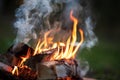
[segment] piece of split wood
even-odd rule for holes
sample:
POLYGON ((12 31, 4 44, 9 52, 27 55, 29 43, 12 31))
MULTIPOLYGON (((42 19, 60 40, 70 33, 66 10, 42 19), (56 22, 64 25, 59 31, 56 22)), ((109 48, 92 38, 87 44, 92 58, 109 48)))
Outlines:
POLYGON ((0 63, 0 69, 4 70, 8 72, 11 72, 12 71, 12 67, 9 66, 1 62, 0 63))
POLYGON ((83 80, 95 80, 97 79, 89 78, 83 78, 83 80))

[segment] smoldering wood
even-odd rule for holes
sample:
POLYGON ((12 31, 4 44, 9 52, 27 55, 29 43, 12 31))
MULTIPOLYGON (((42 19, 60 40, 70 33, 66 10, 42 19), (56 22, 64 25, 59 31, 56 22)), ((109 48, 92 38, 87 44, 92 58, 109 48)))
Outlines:
POLYGON ((19 80, 17 77, 12 75, 11 73, 4 70, 1 70, 0 68, 0 80, 19 80))
POLYGON ((12 75, 12 73, 11 72, 13 68, 12 67, 5 64, 1 62, 0 63, 0 80, 20 80, 16 77, 18 76, 12 75))
POLYGON ((19 70, 18 74, 19 73, 18 77, 21 79, 26 80, 36 80, 37 79, 37 75, 36 71, 34 71, 31 69, 27 67, 20 67, 22 68, 18 67, 18 72, 19 70))
POLYGON ((0 70, 5 70, 3 71, 11 72, 13 68, 1 62, 0 63, 0 70))
POLYGON ((28 59, 25 61, 25 65, 29 66, 31 69, 36 70, 36 64, 41 63, 41 62, 46 55, 44 54, 39 54, 34 56, 33 56, 28 59))
MULTIPOLYGON (((36 56, 31 56, 30 58, 25 61, 25 64, 31 68, 35 70, 36 68, 36 64, 44 62, 49 61, 49 58, 53 55, 56 50, 57 52, 57 48, 53 48, 55 49, 49 49, 51 50, 44 51, 35 55, 36 56)), ((50 63, 49 62, 49 64, 50 64, 50 63)))
POLYGON ((29 48, 30 52, 30 56, 32 56, 34 52, 34 49, 26 44, 22 43, 16 43, 18 44, 14 44, 9 47, 11 48, 8 48, 7 53, 10 54, 14 55, 19 58, 22 56, 28 55, 27 54, 29 48))
MULTIPOLYGON (((12 54, 12 62, 10 62, 10 65, 14 66, 15 64, 17 67, 18 63, 19 65, 22 60, 21 57, 23 57, 27 55, 28 49, 30 53, 29 57, 31 57, 33 55, 34 51, 35 50, 26 44, 22 43, 18 43, 16 44, 12 44, 14 45, 10 46, 10 49, 9 47, 5 55, 10 55, 11 56, 12 54)), ((8 61, 9 61, 9 60, 8 59, 8 61)))
MULTIPOLYGON (((7 54, 4 55, 8 55, 6 56, 4 56, 7 62, 5 63, 8 63, 13 66, 19 64, 20 61, 21 63, 21 56, 24 56, 28 54, 26 54, 28 50, 28 49, 32 50, 33 53, 29 53, 31 54, 30 58, 25 62, 25 66, 26 65, 31 68, 18 68, 20 72, 19 73, 19 78, 17 75, 17 79, 20 80, 20 79, 23 80, 44 80, 42 79, 48 80, 46 79, 51 80, 49 79, 54 80, 62 80, 66 78, 67 77, 71 77, 72 79, 73 80, 82 80, 81 75, 80 77, 80 72, 79 67, 77 63, 77 61, 70 61, 70 62, 66 60, 60 60, 52 61, 46 60, 53 55, 56 50, 57 52, 57 48, 46 51, 41 52, 34 56, 31 56, 33 55, 34 51, 32 48, 27 45, 22 43, 20 43, 19 42, 18 46, 16 46, 13 50, 13 46, 8 49, 7 54), (7 56, 9 56, 10 54, 11 56, 11 58, 9 59, 7 59, 7 56), (26 53, 21 53, 25 51, 26 53), (19 44, 21 45, 19 47, 19 44), (12 61, 9 61, 10 60, 12 61)), ((15 77, 15 79, 12 80, 16 80, 16 78, 15 76, 11 74, 12 77, 15 77)))
POLYGON ((5 63, 3 64, 11 65, 13 61, 14 57, 14 55, 9 54, 5 53, 4 54, 0 54, 0 62, 5 63))
POLYGON ((30 56, 28 57, 30 57, 26 62, 26 64, 32 68, 33 70, 35 67, 35 65, 34 64, 39 62, 40 63, 43 58, 47 55, 54 53, 54 51, 58 50, 56 48, 54 49, 49 50, 45 51, 42 52, 37 54, 38 55, 33 56, 34 51, 35 50, 26 44, 22 43, 17 43, 19 44, 13 44, 7 51, 5 55, 7 55, 11 56, 12 59, 10 60, 4 60, 9 58, 6 57, 2 60, 8 61, 12 61, 10 62, 6 62, 11 64, 9 65, 13 65, 12 66, 20 64, 21 60, 22 60, 21 57, 22 55, 22 57, 27 55, 28 49, 30 49, 30 56))
MULTIPOLYGON (((11 62, 6 62, 11 64, 10 65, 14 66, 15 64, 17 67, 18 63, 19 65, 22 59, 21 60, 21 55, 22 57, 27 55, 28 49, 30 49, 30 57, 26 62, 27 65, 33 69, 35 69, 35 65, 33 64, 40 63, 44 58, 45 56, 47 61, 47 57, 49 60, 49 56, 50 58, 56 50, 57 52, 57 48, 52 49, 45 51, 42 52, 37 54, 38 55, 33 56, 34 51, 35 50, 26 44, 22 43, 17 43, 19 44, 13 44, 8 50, 6 55, 10 55, 12 59, 13 60, 4 60, 7 61, 13 61, 11 62)), ((65 49, 65 47, 62 48, 65 49)))
POLYGON ((13 75, 10 73, 6 71, 2 70, 0 70, 0 80, 36 80, 36 78, 30 77, 29 78, 24 76, 17 76, 13 75))
POLYGON ((57 49, 53 49, 51 50, 45 51, 29 58, 25 63, 27 65, 33 69, 34 70, 36 70, 39 77, 38 76, 38 80, 46 79, 50 79, 48 78, 52 79, 56 77, 57 78, 61 78, 61 79, 66 77, 69 76, 74 79, 81 80, 82 80, 81 76, 80 75, 80 70, 76 60, 74 60, 69 63, 69 60, 67 63, 67 60, 50 61, 48 60, 47 62, 46 57, 48 58, 53 55, 54 51, 58 50, 57 49), (49 76, 46 76, 47 75, 49 76))
POLYGON ((36 71, 34 71, 27 67, 21 67, 23 68, 18 67, 18 71, 19 75, 17 76, 18 75, 13 75, 12 73, 13 67, 12 67, 1 62, 0 63, 0 80, 2 79, 5 80, 36 80, 37 76, 36 71))
POLYGON ((49 50, 36 54, 35 56, 31 56, 30 58, 25 61, 25 64, 34 70, 36 69, 36 64, 42 63, 42 61, 45 61, 47 56, 51 56, 57 49, 56 48, 54 49, 49 50))

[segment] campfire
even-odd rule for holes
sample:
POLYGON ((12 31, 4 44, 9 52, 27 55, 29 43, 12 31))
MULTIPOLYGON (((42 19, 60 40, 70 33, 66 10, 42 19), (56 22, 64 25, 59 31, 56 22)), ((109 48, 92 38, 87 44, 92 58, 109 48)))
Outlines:
MULTIPOLYGON (((34 78, 30 80, 32 80, 37 78, 41 80, 45 79, 68 80, 74 80, 79 79, 81 80, 80 72, 79 67, 79 65, 76 59, 76 54, 77 52, 84 40, 84 34, 82 30, 83 29, 79 29, 79 33, 81 37, 81 39, 76 45, 77 39, 77 30, 78 20, 73 15, 73 10, 71 10, 70 14, 70 18, 72 22, 73 20, 73 29, 70 35, 65 43, 63 42, 55 42, 55 43, 51 40, 53 40, 53 37, 48 37, 50 31, 46 32, 43 40, 39 40, 34 51, 31 51, 31 48, 28 47, 27 53, 23 56, 19 56, 19 58, 15 57, 13 64, 15 65, 12 69, 12 66, 9 72, 18 77, 22 76, 23 78, 27 76, 34 78), (39 60, 44 54, 45 56, 40 61, 32 65, 35 65, 36 69, 32 67, 28 67, 28 66, 29 65, 25 64, 27 59, 28 61, 32 58, 36 59, 34 58, 39 55, 39 60), (34 71, 32 71, 32 68, 36 70, 34 71), (30 76, 30 74, 33 75, 35 76, 30 76), (26 74, 26 76, 22 75, 25 74, 26 74)), ((29 64, 31 64, 30 62, 29 64)), ((17 56, 17 53, 16 54, 17 56)), ((29 77, 28 78, 29 80, 29 77)))
MULTIPOLYGON (((27 32, 23 31, 25 32, 21 34, 21 31, 18 31, 18 35, 21 35, 16 39, 16 43, 14 44, 8 49, 7 54, 0 55, 0 57, 4 59, 5 60, 0 61, 0 77, 1 79, 10 80, 83 80, 83 75, 81 74, 81 70, 79 62, 76 57, 77 56, 77 52, 80 50, 81 46, 85 40, 85 36, 86 34, 83 29, 84 28, 79 27, 79 19, 74 15, 76 11, 73 7, 73 10, 71 7, 69 14, 68 21, 69 19, 72 24, 72 29, 70 29, 67 33, 67 35, 65 34, 61 36, 56 35, 61 33, 59 32, 64 31, 60 28, 62 27, 57 27, 51 28, 48 26, 50 28, 42 33, 42 38, 39 34, 39 38, 37 40, 37 44, 34 43, 35 47, 35 48, 32 47, 27 44, 26 44, 30 39, 25 36, 22 37, 20 36, 22 35, 27 33, 27 32), (19 42, 19 38, 21 41, 23 38, 23 42, 19 42)), ((45 16, 45 21, 47 25, 50 24, 48 15, 51 15, 49 14, 48 13, 46 18, 45 16), (47 21, 46 19, 47 17, 47 21)), ((33 31, 32 33, 32 37, 36 38, 36 33, 35 35, 33 31)), ((26 30, 28 30, 28 33, 31 36, 31 31, 30 33, 26 26, 26 30)), ((21 25, 20 23, 16 22, 17 26, 21 25)), ((25 23, 26 24, 23 20, 22 22, 23 24, 25 23)), ((23 9, 25 5, 23 5, 22 8, 23 9)), ((36 12, 34 10, 30 12, 36 12)), ((87 22, 86 25, 88 25, 87 22)), ((20 30, 22 30, 21 27, 20 30)))

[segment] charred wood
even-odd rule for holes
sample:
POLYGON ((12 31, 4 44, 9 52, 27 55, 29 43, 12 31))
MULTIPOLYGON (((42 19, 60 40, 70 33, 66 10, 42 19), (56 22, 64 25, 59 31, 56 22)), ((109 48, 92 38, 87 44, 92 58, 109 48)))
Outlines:
POLYGON ((0 63, 0 70, 5 70, 3 71, 11 72, 12 71, 12 67, 9 66, 1 62, 0 63))
MULTIPOLYGON (((33 56, 34 50, 30 47, 27 45, 23 43, 20 43, 16 45, 13 45, 8 49, 7 54, 0 55, 0 57, 3 57, 3 61, 2 60, 1 58, 0 61, 3 62, 5 62, 5 64, 0 63, 0 70, 2 70, 0 74, 4 73, 3 76, 13 77, 13 79, 12 80, 44 80, 42 79, 47 80, 69 80, 67 79, 69 76, 70 80, 82 80, 80 72, 80 66, 79 66, 77 61, 75 60, 66 60, 64 59, 60 60, 56 60, 52 61, 48 59, 53 56, 55 52, 56 50, 57 52, 57 48, 48 50, 46 51, 44 51, 35 55, 36 56, 33 56), (23 57, 27 55, 28 49, 30 49, 30 55, 28 59, 26 60, 24 64, 29 67, 20 67, 18 66, 19 75, 13 75, 12 76, 11 71, 10 71, 5 68, 5 70, 3 66, 6 66, 11 68, 11 70, 14 68, 10 66, 13 66, 20 64, 21 60, 22 60, 21 57, 23 57), (6 65, 10 65, 8 66, 6 65), (11 57, 8 57, 9 56, 11 57)), ((3 79, 6 80, 10 80, 12 79, 3 79)), ((63 50, 66 47, 62 47, 63 50)))
POLYGON ((42 63, 42 62, 46 61, 46 57, 51 56, 54 52, 55 51, 58 49, 50 49, 52 50, 48 50, 37 54, 35 56, 31 56, 30 58, 26 60, 25 64, 34 70, 36 69, 36 64, 42 63))
POLYGON ((1 70, 0 68, 0 80, 20 80, 16 77, 18 76, 13 76, 11 73, 4 70, 1 70))
MULTIPOLYGON (((80 77, 80 73, 81 72, 77 71, 79 67, 79 66, 74 65, 76 64, 70 64, 63 60, 61 61, 56 61, 42 62, 41 64, 37 65, 38 76, 40 76, 40 79, 42 75, 42 78, 48 78, 50 77, 45 75, 57 76, 56 77, 56 79, 54 80, 68 80, 65 78, 70 77, 71 79, 72 80, 82 80, 81 75, 80 77), (51 71, 51 75, 50 73, 51 71), (47 72, 48 71, 50 72, 47 72)), ((54 78, 53 76, 52 78, 54 78)))
POLYGON ((13 67, 7 65, 1 62, 0 63, 0 80, 2 79, 3 80, 36 80, 37 76, 36 71, 34 71, 27 67, 21 67, 23 68, 18 67, 18 71, 19 75, 16 75, 12 74, 13 67))
POLYGON ((12 61, 10 65, 14 66, 17 65, 15 66, 19 65, 22 60, 21 57, 23 57, 27 55, 29 49, 30 54, 29 52, 30 55, 28 56, 31 57, 33 55, 34 51, 34 49, 30 47, 26 44, 22 43, 17 43, 19 44, 13 44, 7 51, 6 55, 11 55, 12 57, 12 61))
POLYGON ((31 69, 25 66, 26 67, 20 67, 22 68, 18 67, 19 75, 16 77, 19 77, 20 80, 22 79, 23 80, 36 80, 37 78, 37 76, 36 71, 34 71, 31 69))
POLYGON ((11 46, 10 47, 7 51, 7 53, 14 55, 19 58, 22 56, 28 55, 27 54, 29 48, 30 50, 31 57, 34 52, 34 49, 27 45, 28 44, 21 43, 17 43, 19 44, 14 44, 11 46))
POLYGON ((14 56, 10 54, 4 53, 5 54, 0 54, 0 62, 1 62, 8 65, 12 65, 13 59, 14 61, 14 56))
POLYGON ((36 70, 36 64, 41 63, 41 62, 46 55, 44 54, 38 54, 36 55, 31 57, 25 61, 25 65, 29 66, 31 69, 36 70))

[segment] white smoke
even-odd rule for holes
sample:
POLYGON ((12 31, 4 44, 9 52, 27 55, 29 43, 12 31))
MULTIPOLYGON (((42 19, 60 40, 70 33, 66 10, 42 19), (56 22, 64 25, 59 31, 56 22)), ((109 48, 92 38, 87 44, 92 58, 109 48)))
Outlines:
POLYGON ((88 17, 85 21, 85 41, 83 45, 85 47, 90 48, 94 46, 96 45, 94 44, 96 44, 98 40, 96 36, 93 31, 94 27, 93 25, 90 17, 88 17))
MULTIPOLYGON (((49 17, 50 13, 51 15, 52 9, 50 5, 50 0, 24 0, 24 2, 18 9, 16 13, 17 20, 14 24, 15 28, 17 28, 17 36, 15 41, 17 42, 15 43, 21 42, 28 43, 29 41, 29 40, 33 39, 37 39, 37 35, 35 31, 34 30, 34 29, 39 26, 35 26, 38 25, 39 25, 40 29, 44 26, 41 26, 42 20, 43 19, 47 18, 48 15, 49 17)), ((48 27, 47 25, 46 27, 48 27)))
MULTIPOLYGON (((17 28, 17 34, 15 42, 17 43, 20 42, 28 43, 31 39, 38 39, 39 33, 41 31, 45 29, 45 30, 47 29, 51 29, 51 25, 49 21, 50 14, 51 16, 53 12, 59 11, 59 10, 56 5, 58 4, 62 4, 64 3, 67 5, 62 8, 63 10, 62 14, 64 18, 62 25, 69 25, 69 23, 71 23, 68 17, 69 17, 69 13, 72 8, 74 11, 74 15, 75 15, 79 18, 78 16, 83 13, 83 14, 88 11, 86 9, 81 6, 78 0, 75 1, 71 0, 24 0, 23 4, 19 7, 16 13, 16 17, 17 19, 15 23, 14 24, 15 28, 17 28)), ((84 25, 83 28, 84 26, 85 37, 85 41, 83 45, 85 47, 86 47, 90 48, 96 44, 97 40, 97 39, 93 31, 93 27, 91 18, 89 17, 86 18, 86 15, 83 20, 84 25)), ((81 20, 83 19, 78 19, 81 20)), ((61 20, 60 22, 62 22, 61 20)))

